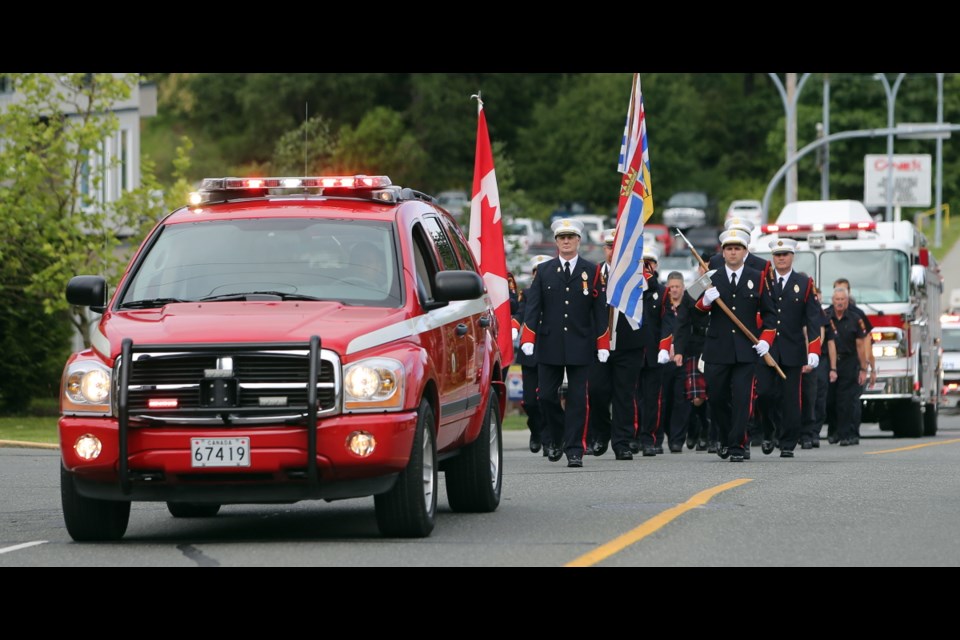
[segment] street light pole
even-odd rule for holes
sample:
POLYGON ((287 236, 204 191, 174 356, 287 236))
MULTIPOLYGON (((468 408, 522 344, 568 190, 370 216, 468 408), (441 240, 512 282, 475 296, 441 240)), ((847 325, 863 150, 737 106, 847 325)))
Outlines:
MULTIPOLYGON (((791 158, 796 154, 796 106, 799 95, 804 85, 811 75, 809 72, 803 75, 793 90, 793 80, 797 74, 787 74, 788 84, 791 90, 789 93, 776 73, 767 73, 773 81, 781 97, 784 106, 786 127, 786 163, 790 163, 791 158)), ((797 188, 796 169, 794 165, 790 165, 792 170, 791 175, 786 182, 786 194, 785 203, 795 202, 797 188)))
MULTIPOLYGON (((888 113, 887 128, 892 130, 894 127, 894 119, 895 99, 901 83, 906 74, 901 72, 895 81, 892 89, 885 74, 877 73, 872 77, 882 82, 887 98, 887 109, 888 113)), ((894 137, 892 133, 887 136, 887 160, 888 164, 887 169, 886 200, 885 221, 892 221, 893 183, 893 159, 894 137)))
MULTIPOLYGON (((942 221, 941 217, 942 195, 942 156, 943 138, 938 136, 936 140, 936 164, 935 225, 935 238, 934 247, 939 248, 942 244, 942 221)), ((937 108, 937 124, 943 124, 943 87, 944 73, 937 73, 937 93, 938 97, 937 108)))
MULTIPOLYGON (((821 200, 829 200, 830 171, 829 148, 829 144, 825 144, 823 148, 821 171, 821 200)), ((823 108, 822 125, 820 132, 823 137, 830 136, 829 120, 830 74, 826 73, 823 76, 823 108)))

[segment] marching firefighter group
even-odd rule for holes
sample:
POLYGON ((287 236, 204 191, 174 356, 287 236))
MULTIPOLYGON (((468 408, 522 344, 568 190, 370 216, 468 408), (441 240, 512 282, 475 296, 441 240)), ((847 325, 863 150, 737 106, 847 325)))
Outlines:
POLYGON ((617 460, 632 460, 634 455, 649 457, 686 448, 716 454, 735 463, 750 459, 751 443, 769 455, 777 448, 781 458, 793 458, 795 448, 819 448, 822 426, 828 424, 828 442, 846 446, 859 444, 860 395, 865 385, 876 381, 868 318, 850 299, 849 281, 835 281, 827 310, 821 305, 821 293, 811 277, 793 269, 797 240, 781 237, 770 242, 770 262, 748 252, 752 226, 749 221, 731 217, 719 237, 720 253, 700 257, 700 278, 687 290, 681 273, 669 273, 664 287, 658 280, 656 247, 643 247, 642 317, 639 323, 608 304, 607 290, 615 241, 613 228, 603 232, 605 263, 596 265, 578 254, 584 226, 576 219, 558 219, 552 226, 559 255, 538 255, 531 259, 533 278, 528 288, 517 292, 511 278, 514 341, 519 344, 515 361, 522 369, 522 405, 530 432, 529 449, 557 462, 565 456, 569 467, 582 467, 584 455, 601 456, 610 448, 617 460))

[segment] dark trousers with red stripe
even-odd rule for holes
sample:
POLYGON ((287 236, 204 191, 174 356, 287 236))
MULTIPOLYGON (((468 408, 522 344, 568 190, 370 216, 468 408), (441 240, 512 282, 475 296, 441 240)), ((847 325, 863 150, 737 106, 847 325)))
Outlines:
POLYGON ((731 455, 742 455, 747 441, 747 430, 752 414, 753 387, 755 377, 756 363, 719 364, 707 362, 705 366, 704 374, 707 381, 711 417, 717 427, 720 446, 727 447, 731 455))
POLYGON ((780 449, 791 451, 795 448, 800 437, 802 397, 802 366, 787 366, 779 364, 787 379, 782 379, 775 369, 767 365, 764 360, 760 360, 756 366, 757 412, 756 420, 762 429, 763 440, 778 440, 780 449))
POLYGON ((660 446, 664 445, 663 420, 663 395, 662 391, 663 369, 661 364, 644 364, 639 373, 639 391, 638 395, 640 411, 640 426, 637 438, 641 447, 660 446))
POLYGON ((522 400, 521 404, 527 416, 527 425, 530 432, 537 440, 541 440, 542 424, 541 412, 537 395, 539 383, 538 368, 536 365, 532 366, 523 365, 521 369, 522 373, 523 391, 522 400))
POLYGON ((592 365, 553 365, 541 363, 538 365, 539 389, 539 399, 543 421, 542 442, 560 446, 568 457, 572 455, 583 456, 587 425, 587 383, 592 365), (565 396, 565 405, 561 406, 559 392, 565 373, 567 377, 567 388, 565 396))

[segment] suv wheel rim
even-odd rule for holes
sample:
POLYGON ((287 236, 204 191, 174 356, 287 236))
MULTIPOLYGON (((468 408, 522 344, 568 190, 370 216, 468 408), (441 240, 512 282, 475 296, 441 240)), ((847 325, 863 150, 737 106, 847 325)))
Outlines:
POLYGON ((499 478, 500 457, 499 434, 496 418, 491 414, 490 419, 489 432, 490 430, 489 449, 491 480, 493 490, 497 489, 499 478))
POLYGON ((434 456, 432 444, 432 431, 428 428, 424 431, 422 458, 423 462, 422 467, 423 494, 425 506, 428 513, 432 513, 434 486, 434 456))

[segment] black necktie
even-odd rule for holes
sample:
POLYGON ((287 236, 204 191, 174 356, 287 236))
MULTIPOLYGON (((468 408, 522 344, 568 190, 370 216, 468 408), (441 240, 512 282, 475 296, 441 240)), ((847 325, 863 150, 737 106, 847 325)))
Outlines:
POLYGON ((564 272, 567 279, 569 279, 571 275, 570 265, 569 261, 565 261, 564 272))
POLYGON ((731 284, 735 289, 737 285, 737 281, 736 272, 731 273, 731 284))
POLYGON ((776 293, 778 296, 782 295, 784 284, 784 279, 781 275, 778 280, 778 284, 776 293))

